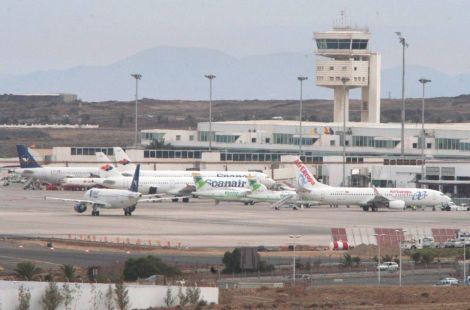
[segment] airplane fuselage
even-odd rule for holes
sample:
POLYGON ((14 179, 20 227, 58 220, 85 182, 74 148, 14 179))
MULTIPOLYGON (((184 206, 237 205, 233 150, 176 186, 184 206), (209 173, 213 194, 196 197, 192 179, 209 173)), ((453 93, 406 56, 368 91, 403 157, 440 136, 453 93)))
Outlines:
POLYGON ((135 206, 139 200, 142 195, 138 192, 132 192, 127 190, 105 189, 98 189, 94 188, 89 190, 84 194, 83 199, 95 202, 95 203, 100 204, 100 208, 105 208, 109 209, 120 208, 122 209, 135 206))
MULTIPOLYGON (((373 188, 358 188, 324 187, 319 188, 313 188, 309 191, 301 194, 303 196, 318 201, 323 204, 362 205, 360 206, 367 205, 367 202, 372 200, 376 196, 373 188)), ((438 191, 427 189, 403 188, 377 188, 377 191, 384 197, 391 201, 403 201, 406 206, 432 206, 446 204, 451 200, 447 196, 438 191)))
POLYGON ((27 168, 17 169, 14 171, 20 173, 24 177, 33 178, 46 183, 61 183, 64 179, 69 178, 85 178, 99 175, 100 171, 100 167, 39 167, 37 168, 27 168))

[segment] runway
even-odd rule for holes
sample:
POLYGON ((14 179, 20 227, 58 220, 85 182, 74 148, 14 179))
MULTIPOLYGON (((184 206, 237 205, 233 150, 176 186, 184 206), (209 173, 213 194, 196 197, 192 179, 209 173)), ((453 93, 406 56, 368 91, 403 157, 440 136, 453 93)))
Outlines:
POLYGON ((191 203, 143 203, 138 206, 132 217, 125 217, 122 210, 101 210, 100 217, 92 217, 89 210, 82 214, 75 213, 71 204, 57 201, 44 201, 44 195, 68 198, 80 198, 84 194, 80 192, 48 191, 24 191, 18 183, 4 187, 0 187, 0 234, 30 236, 74 238, 92 235, 99 239, 105 237, 109 240, 129 238, 132 243, 139 239, 142 243, 148 241, 174 245, 179 244, 183 247, 223 247, 246 246, 286 246, 291 242, 288 236, 294 234, 303 236, 298 243, 312 245, 328 245, 331 239, 330 228, 335 227, 357 228, 367 234, 375 227, 426 229, 433 228, 467 228, 470 212, 410 211, 385 210, 377 212, 364 212, 358 207, 332 209, 327 206, 321 206, 295 211, 290 209, 272 210, 268 204, 257 204, 253 206, 246 206, 240 203, 222 203, 215 205, 212 201, 192 199, 191 203))

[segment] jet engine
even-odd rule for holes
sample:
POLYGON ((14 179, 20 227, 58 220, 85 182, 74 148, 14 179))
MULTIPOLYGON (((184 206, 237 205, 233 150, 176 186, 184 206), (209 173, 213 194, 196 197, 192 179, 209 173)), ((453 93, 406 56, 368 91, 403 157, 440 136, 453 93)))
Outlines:
POLYGON ((390 201, 388 205, 388 208, 393 209, 405 209, 405 202, 402 200, 393 200, 395 201, 390 201))
POLYGON ((74 205, 74 210, 78 213, 82 213, 86 211, 87 209, 87 208, 86 204, 82 202, 82 203, 79 202, 74 205))

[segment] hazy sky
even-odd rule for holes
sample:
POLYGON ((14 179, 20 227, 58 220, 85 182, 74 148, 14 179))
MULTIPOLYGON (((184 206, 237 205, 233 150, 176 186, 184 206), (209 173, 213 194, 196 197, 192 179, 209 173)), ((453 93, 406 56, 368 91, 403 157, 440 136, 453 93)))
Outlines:
POLYGON ((401 31, 409 41, 408 57, 409 63, 431 67, 450 74, 470 72, 470 41, 468 33, 470 26, 470 1, 394 0, 316 1, 308 0, 93 0, 2 0, 0 10, 0 36, 2 40, 0 52, 0 73, 20 74, 43 69, 58 69, 82 65, 97 65, 108 64, 145 49, 163 45, 214 48, 238 57, 250 55, 291 51, 308 53, 313 51, 313 32, 329 30, 338 18, 340 10, 346 10, 348 18, 354 24, 368 26, 373 35, 371 48, 382 52, 383 68, 400 65, 400 47, 394 32, 401 31))

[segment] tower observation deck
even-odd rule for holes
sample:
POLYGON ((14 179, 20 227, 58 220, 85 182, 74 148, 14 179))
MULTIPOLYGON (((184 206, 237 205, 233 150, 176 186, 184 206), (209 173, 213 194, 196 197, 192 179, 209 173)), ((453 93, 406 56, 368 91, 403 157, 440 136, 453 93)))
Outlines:
POLYGON ((349 121, 349 90, 355 88, 361 88, 361 122, 380 123, 380 73, 381 61, 380 54, 369 51, 368 47, 370 36, 369 30, 357 29, 349 27, 336 27, 331 31, 314 33, 314 37, 317 47, 316 78, 316 85, 334 89, 334 122, 342 122, 344 113, 346 113, 346 121, 349 121))

